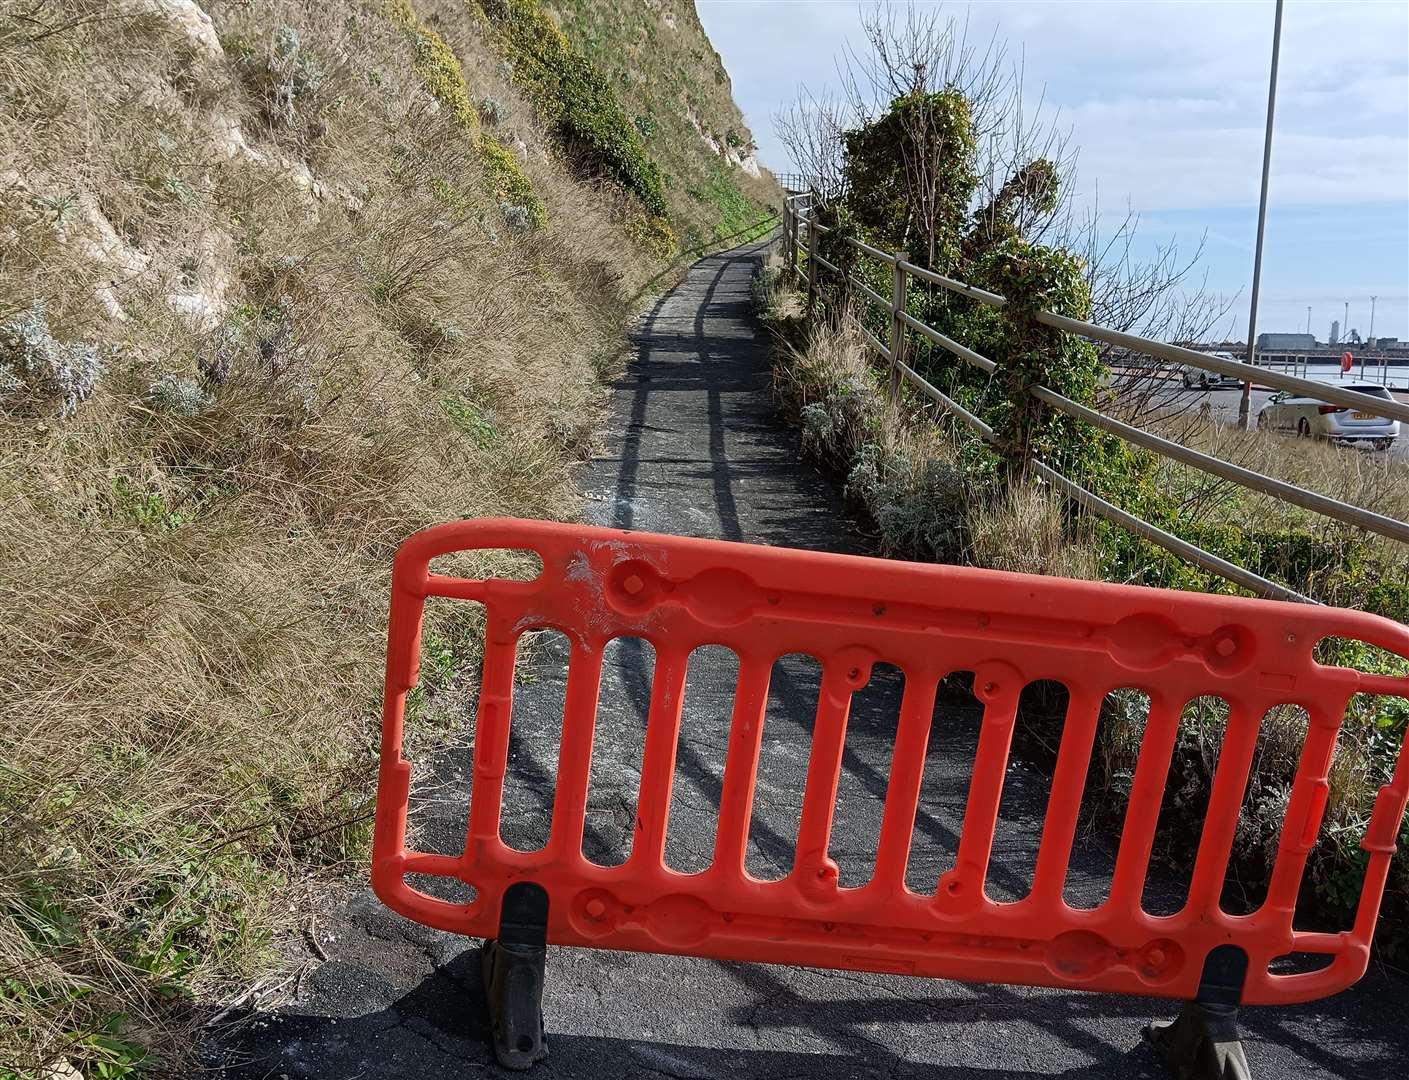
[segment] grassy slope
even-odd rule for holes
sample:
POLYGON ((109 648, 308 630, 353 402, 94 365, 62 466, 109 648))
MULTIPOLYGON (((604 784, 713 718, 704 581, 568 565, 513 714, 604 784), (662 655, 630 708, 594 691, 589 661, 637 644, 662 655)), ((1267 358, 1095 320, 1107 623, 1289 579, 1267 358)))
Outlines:
POLYGON ((618 95, 645 136, 645 146, 664 173, 666 191, 684 246, 691 247, 714 236, 728 235, 755 223, 776 207, 777 187, 770 174, 763 170, 757 179, 727 159, 729 149, 742 159, 752 151, 752 136, 732 98, 729 77, 701 25, 691 0, 555 0, 552 5, 569 37, 611 77, 618 95), (705 139, 706 132, 722 150, 716 153, 705 139))
MULTIPOLYGON (((393 547, 412 530, 440 520, 491 513, 563 518, 577 512, 567 470, 590 443, 602 378, 616 364, 634 306, 669 265, 633 238, 624 195, 574 177, 464 3, 416 1, 410 8, 349 0, 321 4, 209 2, 183 25, 158 15, 110 20, 103 4, 49 1, 0 26, 0 335, 0 702, 0 1077, 26 1076, 64 1060, 91 1076, 123 1076, 149 1050, 154 1063, 179 1057, 186 1002, 254 974, 271 959, 271 942, 296 919, 284 890, 313 866, 360 865, 373 774, 387 570, 393 547), (543 204, 544 227, 511 209, 531 196, 543 204)), ((473 618, 428 632, 428 690, 472 658, 473 618)), ((729 225, 725 213, 702 205, 685 220, 707 234, 729 225)), ((682 146, 670 168, 706 171, 682 146)), ((415 737, 437 737, 429 709, 415 737)))

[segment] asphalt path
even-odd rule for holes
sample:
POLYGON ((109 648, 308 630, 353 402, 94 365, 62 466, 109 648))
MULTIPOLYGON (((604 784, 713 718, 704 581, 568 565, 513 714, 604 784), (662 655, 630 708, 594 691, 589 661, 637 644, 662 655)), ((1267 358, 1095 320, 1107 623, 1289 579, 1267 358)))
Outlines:
MULTIPOLYGON (((811 1078, 1164 1078, 1167 1070, 1140 1037, 1145 1023, 1174 1016, 1178 1004, 1151 999, 552 947, 544 1003, 550 1056, 534 1068, 538 1077, 811 1078)), ((799 462, 793 435, 778 422, 769 394, 767 347, 749 305, 762 248, 754 246, 705 259, 642 320, 637 360, 617 387, 608 447, 582 477, 593 523, 842 552, 865 550, 864 540, 849 525, 833 484, 799 462)), ((502 1075, 488 1046, 477 942, 421 927, 385 910, 362 882, 355 882, 330 899, 301 976, 282 1005, 225 1018, 205 1057, 227 1080, 379 1078, 400 1080, 502 1075)), ((1254 1075, 1269 1080, 1316 1076, 1402 1078, 1409 1055, 1409 982, 1375 969, 1356 988, 1322 1003, 1244 1012, 1245 1040, 1254 1075)), ((600 863, 620 862, 630 845, 652 660, 648 644, 616 641, 607 654, 589 794, 585 851, 600 863)), ((667 864, 684 872, 703 868, 711 851, 735 669, 732 655, 717 647, 691 656, 666 849, 667 864)), ((783 876, 795 838, 819 676, 813 660, 786 656, 774 669, 747 862, 758 877, 783 876)), ((564 641, 550 632, 536 640, 537 662, 515 692, 503 829, 506 841, 523 849, 541 845, 547 833, 565 680, 564 641)), ((846 886, 867 880, 889 771, 901 676, 881 665, 852 706, 832 848, 846 886)), ((916 891, 928 891, 954 858, 981 712, 960 676, 945 683, 938 698, 908 876, 916 891)), ((464 843, 472 701, 466 701, 453 743, 416 766, 411 819, 422 849, 458 853, 464 843)), ((1026 893, 1049 784, 1040 769, 1015 759, 1006 776, 988 891, 998 900, 1026 893)), ((1084 826, 1067 887, 1073 903, 1100 897, 1115 856, 1110 837, 1084 826)), ((1149 907, 1164 907, 1178 891, 1172 877, 1150 889, 1149 907)))

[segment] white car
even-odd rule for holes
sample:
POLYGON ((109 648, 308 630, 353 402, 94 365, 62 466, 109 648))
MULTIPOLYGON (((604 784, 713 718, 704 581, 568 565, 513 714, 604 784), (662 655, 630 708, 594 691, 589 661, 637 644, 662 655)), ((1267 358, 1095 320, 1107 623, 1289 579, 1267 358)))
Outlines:
MULTIPOLYGON (((1240 386, 1241 381, 1231 376, 1221 374, 1190 366, 1183 369, 1182 380, 1186 388, 1200 387, 1207 390, 1219 387, 1240 386)), ((1229 352, 1220 351, 1206 354, 1219 359, 1234 361, 1240 360, 1229 352)))
MULTIPOLYGON (((1388 449, 1399 434, 1400 422, 1346 406, 1330 404, 1311 396, 1300 396, 1287 390, 1274 394, 1258 414, 1257 423, 1260 429, 1293 433, 1301 437, 1315 437, 1342 444, 1371 444, 1377 449, 1388 449)), ((1380 385, 1352 383, 1337 385, 1344 389, 1387 400, 1394 400, 1388 389, 1380 385)))

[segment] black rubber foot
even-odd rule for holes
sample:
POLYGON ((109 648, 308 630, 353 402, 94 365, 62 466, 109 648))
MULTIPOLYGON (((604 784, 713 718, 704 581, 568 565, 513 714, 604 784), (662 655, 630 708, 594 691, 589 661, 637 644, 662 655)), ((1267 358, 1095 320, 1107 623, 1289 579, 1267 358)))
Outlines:
POLYGON ((517 1071, 527 1070, 549 1053, 545 1044, 542 1004, 546 959, 547 894, 540 886, 522 882, 506 890, 501 909, 499 940, 486 941, 482 950, 482 974, 496 1059, 504 1068, 517 1071))
POLYGON ((546 954, 544 949, 518 945, 503 945, 497 941, 486 941, 482 951, 482 971, 490 1018, 493 1045, 497 1061, 508 1070, 526 1070, 547 1055, 541 1006, 546 954))
POLYGON ((1145 1035, 1164 1055, 1178 1080, 1251 1080, 1249 1068, 1238 1034, 1236 1006, 1190 1003, 1185 1004, 1178 1018, 1171 1022, 1158 1022, 1145 1029, 1145 1035))

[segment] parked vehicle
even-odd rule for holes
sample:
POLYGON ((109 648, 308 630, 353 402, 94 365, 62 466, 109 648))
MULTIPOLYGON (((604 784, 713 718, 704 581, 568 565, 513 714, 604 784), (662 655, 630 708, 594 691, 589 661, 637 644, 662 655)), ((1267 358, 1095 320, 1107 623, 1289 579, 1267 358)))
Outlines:
MULTIPOLYGON (((1275 393, 1258 414, 1257 423, 1261 429, 1294 433, 1300 437, 1315 437, 1341 444, 1370 444, 1377 449, 1387 449, 1399 435, 1399 421, 1378 416, 1370 412, 1328 403, 1311 396, 1302 396, 1289 391, 1275 393)), ((1387 387, 1373 384, 1337 384, 1342 388, 1385 400, 1394 400, 1387 387)))
MULTIPOLYGON (((1223 375, 1190 366, 1184 369, 1182 378, 1185 388, 1197 388, 1210 389, 1241 385, 1240 380, 1231 376, 1223 375)), ((1219 359, 1236 361, 1240 359, 1225 351, 1206 354, 1219 359)))

